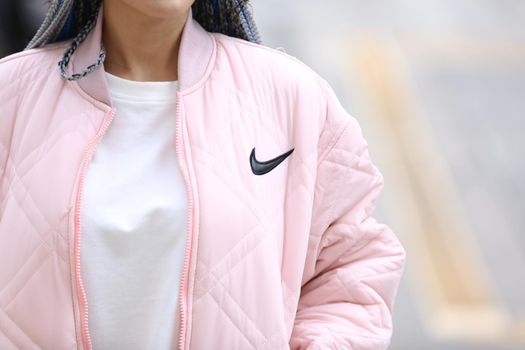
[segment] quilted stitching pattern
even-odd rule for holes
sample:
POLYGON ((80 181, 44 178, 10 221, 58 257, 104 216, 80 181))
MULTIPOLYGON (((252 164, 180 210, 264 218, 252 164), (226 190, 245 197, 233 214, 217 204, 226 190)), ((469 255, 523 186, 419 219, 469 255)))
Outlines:
MULTIPOLYGON (((300 143, 286 164, 265 178, 261 178, 262 183, 276 175, 281 186, 291 179, 283 176, 291 173, 294 187, 287 188, 288 193, 286 197, 278 192, 267 193, 255 180, 249 169, 248 155, 252 145, 257 139, 264 140, 258 147, 259 152, 264 151, 264 145, 276 145, 275 149, 288 148, 289 132, 278 123, 281 119, 260 109, 255 110, 247 97, 249 93, 238 92, 235 87, 227 85, 219 87, 228 91, 230 113, 225 125, 217 129, 212 128, 206 129, 205 138, 191 136, 192 122, 198 119, 195 111, 187 121, 190 134, 192 164, 195 168, 200 195, 217 191, 227 197, 234 213, 251 225, 243 227, 244 231, 236 240, 229 242, 224 254, 209 261, 209 254, 199 248, 192 307, 198 319, 200 310, 217 309, 224 317, 218 318, 227 324, 220 324, 236 334, 245 342, 231 343, 232 348, 275 349, 288 349, 288 335, 292 325, 294 309, 288 306, 297 302, 299 289, 292 291, 281 278, 273 280, 274 286, 268 286, 269 290, 279 291, 274 301, 281 300, 282 304, 275 307, 282 311, 275 314, 268 309, 268 315, 281 315, 272 326, 261 329, 263 315, 258 315, 246 308, 246 298, 232 292, 247 273, 253 270, 254 264, 262 264, 269 251, 282 261, 281 253, 277 251, 281 243, 273 235, 283 228, 276 218, 283 215, 283 198, 290 199, 295 194, 300 198, 312 198, 312 186, 316 176, 313 168, 317 155, 314 148, 306 157, 310 162, 305 162, 300 143), (257 130, 256 138, 246 136, 242 141, 234 144, 228 141, 241 125, 250 130, 257 130), (206 183, 199 182, 199 178, 206 178, 206 183), (234 160, 223 155, 234 155, 234 160), (237 102, 239 98, 243 98, 242 103, 237 102), (239 164, 245 168, 239 170, 239 164), (209 189, 208 184, 214 185, 209 189)), ((201 227, 201 234, 226 233, 227 229, 216 227, 212 230, 201 227)), ((192 343, 203 337, 197 328, 192 336, 192 343)), ((201 207, 201 220, 207 220, 206 209, 201 207)), ((282 267, 275 264, 276 273, 280 275, 282 267)), ((193 343, 196 348, 204 348, 204 344, 193 343)), ((200 237, 200 242, 212 238, 200 237)))
POLYGON ((3 262, 9 262, 1 267, 0 282, 0 348, 31 349, 76 349, 70 277, 69 222, 71 211, 70 198, 75 179, 82 150, 96 125, 91 105, 84 100, 75 107, 87 109, 78 113, 63 113, 62 109, 73 110, 66 104, 41 106, 50 102, 41 92, 44 86, 55 84, 61 80, 51 78, 44 73, 55 68, 54 53, 36 59, 30 54, 25 55, 23 60, 3 62, 0 71, 5 78, 5 70, 13 75, 0 90, 0 125, 2 129, 0 147, 0 254, 3 262), (90 126, 80 124, 78 120, 85 120, 90 126))
MULTIPOLYGON (((197 289, 194 295, 193 305, 196 307, 204 300, 210 299, 201 299, 207 294, 211 295, 218 308, 227 315, 232 324, 239 333, 240 336, 246 338, 253 348, 257 348, 257 344, 267 342, 267 338, 263 334, 258 328, 257 323, 252 320, 230 294, 227 288, 222 281, 227 280, 229 276, 237 268, 242 265, 247 258, 269 237, 264 235, 269 229, 262 227, 268 221, 264 219, 265 213, 261 214, 255 213, 251 207, 242 197, 238 195, 235 189, 222 178, 216 175, 213 177, 230 189, 233 196, 228 199, 231 201, 238 201, 247 210, 257 217, 258 221, 252 228, 247 231, 245 236, 230 249, 228 253, 217 262, 212 269, 208 268, 205 261, 199 258, 198 262, 199 270, 197 274, 197 285, 209 285, 207 289, 202 291, 197 289), (251 334, 254 339, 248 338, 251 334)), ((206 163, 198 162, 202 166, 201 173, 206 166, 206 163)), ((208 170, 208 175, 215 174, 208 170)), ((279 198, 275 202, 277 203, 279 198)))
MULTIPOLYGON (((192 89, 183 93, 186 160, 196 189, 198 217, 193 263, 195 275, 189 277, 189 339, 192 349, 312 349, 364 347, 385 348, 390 334, 390 311, 405 254, 388 228, 375 222, 370 216, 373 208, 370 202, 380 190, 382 179, 370 162, 357 122, 346 113, 325 81, 300 61, 278 51, 215 33, 213 64, 206 79, 195 80, 192 89), (286 161, 264 176, 252 175, 247 157, 255 145, 259 159, 265 159, 294 147, 294 151, 286 161)), ((101 126, 104 113, 57 77, 39 78, 37 59, 24 59, 11 74, 0 65, 0 72, 10 80, 0 92, 0 126, 4 127, 0 132, 0 209, 0 254, 14 265, 0 268, 0 344, 4 348, 41 349, 75 349, 80 338, 76 326, 78 306, 73 298, 75 287, 70 266, 72 255, 72 207, 81 159, 87 146, 101 126), (61 92, 61 104, 56 96, 46 102, 45 88, 61 92)), ((204 56, 207 49, 193 43, 191 47, 204 56)), ((41 67, 51 64, 58 48, 41 67)))
MULTIPOLYGON (((6 216, 5 221, 8 217, 18 221, 21 227, 20 220, 25 220, 25 225, 27 232, 31 232, 31 238, 36 244, 35 248, 28 251, 28 255, 23 259, 19 256, 9 261, 24 261, 12 274, 8 282, 0 291, 0 311, 2 318, 0 332, 9 332, 4 334, 17 348, 42 348, 46 346, 39 343, 31 328, 25 328, 13 317, 19 313, 14 311, 27 305, 27 299, 20 297, 32 282, 42 277, 43 270, 47 275, 54 272, 49 271, 50 260, 56 257, 61 265, 61 269, 65 271, 68 267, 65 254, 67 244, 64 234, 60 234, 60 226, 64 226, 64 221, 67 217, 68 211, 63 215, 55 225, 51 224, 36 202, 29 189, 35 177, 31 177, 31 172, 44 157, 38 155, 33 167, 21 176, 17 173, 15 165, 8 159, 9 166, 6 172, 7 185, 8 192, 6 198, 7 204, 4 212, 6 216), (37 228, 46 227, 41 234, 37 228), (26 178, 30 179, 30 183, 26 185, 26 178), (12 214, 16 207, 16 214, 12 214), (34 220, 39 220, 38 224, 34 220)), ((39 155, 49 154, 43 152, 45 146, 41 145, 39 155)), ((37 288, 42 283, 36 283, 37 288)), ((23 253, 19 249, 18 254, 23 253)), ((23 158, 28 159, 29 155, 23 158)))

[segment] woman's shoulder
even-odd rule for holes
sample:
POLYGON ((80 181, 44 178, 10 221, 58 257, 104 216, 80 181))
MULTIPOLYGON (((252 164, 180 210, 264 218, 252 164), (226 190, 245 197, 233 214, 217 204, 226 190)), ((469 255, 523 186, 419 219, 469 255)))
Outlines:
POLYGON ((44 75, 52 69, 58 69, 58 62, 68 44, 68 41, 55 42, 57 43, 48 44, 42 47, 30 49, 14 53, 0 59, 0 80, 2 83, 2 87, 7 87, 10 82, 23 80, 24 77, 35 77, 44 75), (30 73, 40 72, 42 74, 30 74, 30 73))
MULTIPOLYGON (((219 33, 212 33, 216 39, 218 51, 217 55, 219 60, 227 61, 228 65, 220 62, 221 71, 227 71, 229 80, 233 71, 233 77, 249 84, 242 84, 242 87, 250 92, 257 91, 264 91, 266 96, 288 98, 296 105, 300 104, 303 110, 307 110, 318 113, 323 126, 319 145, 329 145, 351 121, 355 127, 357 120, 347 112, 329 82, 311 67, 296 57, 280 50, 263 45, 232 37, 219 33), (225 67, 231 67, 228 71, 225 67)), ((353 131, 354 127, 347 129, 353 131)))
POLYGON ((270 78, 275 82, 282 81, 288 85, 289 83, 305 85, 313 84, 317 88, 319 84, 323 85, 326 81, 315 70, 296 57, 280 49, 225 35, 221 33, 212 33, 216 40, 218 49, 227 52, 223 56, 230 60, 233 69, 240 70, 246 74, 255 74, 259 73, 270 78))

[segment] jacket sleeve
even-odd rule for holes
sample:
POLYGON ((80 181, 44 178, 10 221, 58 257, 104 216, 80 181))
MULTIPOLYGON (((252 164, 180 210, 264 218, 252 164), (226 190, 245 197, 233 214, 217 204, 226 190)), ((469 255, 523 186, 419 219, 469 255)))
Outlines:
POLYGON ((290 344, 291 350, 352 349, 385 349, 389 346, 392 333, 392 318, 393 304, 404 268, 405 252, 398 239, 389 227, 377 221, 373 216, 375 202, 384 184, 382 175, 370 159, 367 144, 357 120, 346 112, 337 99, 332 89, 325 84, 328 95, 326 123, 325 128, 336 132, 322 132, 320 142, 328 145, 322 153, 318 162, 311 231, 300 296, 290 344))

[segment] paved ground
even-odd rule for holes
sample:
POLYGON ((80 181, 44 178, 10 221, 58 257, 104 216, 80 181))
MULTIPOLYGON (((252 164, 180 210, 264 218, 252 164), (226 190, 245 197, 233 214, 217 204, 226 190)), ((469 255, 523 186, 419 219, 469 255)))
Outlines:
POLYGON ((310 0, 256 0, 254 4, 255 16, 265 43, 272 47, 281 47, 313 68, 331 83, 349 112, 358 118, 370 145, 371 153, 386 177, 386 187, 376 215, 394 228, 407 247, 409 262, 395 309, 395 332, 391 349, 524 349, 525 323, 525 234, 525 184, 524 132, 525 128, 525 1, 467 0, 379 1, 335 0, 322 2, 310 0))

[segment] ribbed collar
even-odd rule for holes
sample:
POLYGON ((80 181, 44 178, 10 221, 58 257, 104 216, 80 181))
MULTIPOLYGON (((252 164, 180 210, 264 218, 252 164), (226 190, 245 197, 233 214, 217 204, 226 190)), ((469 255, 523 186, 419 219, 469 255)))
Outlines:
MULTIPOLYGON (((195 85, 205 76, 209 64, 214 54, 215 45, 211 35, 192 17, 192 10, 191 6, 182 32, 178 57, 178 88, 180 92, 191 88, 195 85)), ((99 11, 96 25, 91 31, 72 56, 71 61, 66 70, 70 75, 72 72, 78 73, 96 61, 102 46, 103 5, 99 11)), ((104 67, 103 64, 90 74, 79 80, 72 83, 78 83, 78 86, 92 98, 112 107, 109 89, 106 80, 104 67)))

